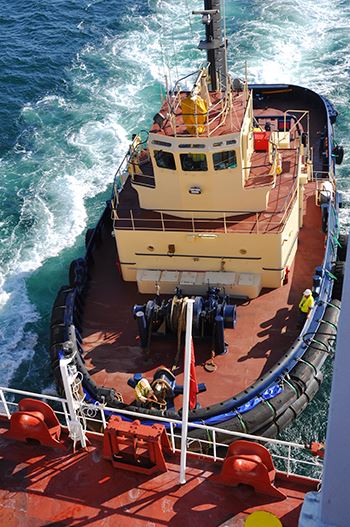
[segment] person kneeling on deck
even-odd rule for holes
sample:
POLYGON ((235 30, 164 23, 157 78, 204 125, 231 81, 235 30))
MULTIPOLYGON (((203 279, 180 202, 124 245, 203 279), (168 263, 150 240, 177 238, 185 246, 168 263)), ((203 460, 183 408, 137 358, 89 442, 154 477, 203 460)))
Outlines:
POLYGON ((149 382, 146 378, 142 378, 135 387, 136 405, 151 408, 154 406, 161 409, 166 406, 166 402, 164 400, 164 391, 161 384, 158 383, 152 388, 149 382))
POLYGON ((312 291, 310 289, 306 289, 303 294, 302 298, 299 304, 299 320, 298 327, 301 328, 303 327, 314 305, 314 299, 312 295, 312 291))
POLYGON ((142 378, 135 387, 135 391, 136 401, 139 406, 151 406, 152 404, 157 402, 157 398, 149 382, 146 378, 142 378))

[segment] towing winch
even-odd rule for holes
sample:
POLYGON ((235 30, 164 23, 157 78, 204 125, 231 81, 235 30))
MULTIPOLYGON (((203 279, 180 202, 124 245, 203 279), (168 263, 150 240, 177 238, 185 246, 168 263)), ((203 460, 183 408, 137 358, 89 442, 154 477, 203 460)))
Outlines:
MULTIPOLYGON (((186 306, 188 297, 183 295, 181 289, 177 288, 174 296, 169 299, 162 299, 158 296, 142 305, 134 305, 133 310, 134 317, 137 322, 142 349, 149 350, 152 335, 159 334, 167 335, 171 334, 177 335, 179 347, 181 340, 181 335, 185 331, 186 321, 186 306)), ((231 304, 228 295, 220 296, 220 289, 214 287, 208 289, 207 296, 194 296, 192 332, 194 337, 213 337, 213 351, 217 354, 225 354, 227 346, 224 339, 224 328, 234 328, 236 324, 236 305, 231 304)))

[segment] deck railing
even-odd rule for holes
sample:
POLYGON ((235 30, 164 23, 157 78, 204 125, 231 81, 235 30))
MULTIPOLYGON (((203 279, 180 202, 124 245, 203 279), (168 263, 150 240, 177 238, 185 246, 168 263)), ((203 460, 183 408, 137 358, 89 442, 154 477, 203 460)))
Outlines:
POLYGON ((140 217, 131 209, 117 211, 116 207, 112 211, 112 218, 114 223, 114 227, 120 230, 124 230, 173 231, 189 232, 195 234, 223 232, 226 234, 230 229, 235 233, 244 233, 257 234, 274 233, 276 234, 281 232, 289 217, 293 204, 297 197, 298 181, 296 178, 285 200, 283 206, 280 210, 272 212, 238 211, 203 210, 199 211, 191 210, 159 209, 151 213, 157 214, 157 217, 140 217), (211 215, 216 214, 222 217, 216 218, 204 218, 198 217, 198 213, 211 215), (235 220, 234 216, 242 216, 251 216, 251 219, 239 219, 235 220), (282 214, 281 218, 277 220, 272 219, 278 214, 282 214), (188 215, 186 218, 181 217, 184 213, 188 215))
MULTIPOLYGON (((317 479, 321 479, 323 462, 319 457, 310 457, 309 449, 303 444, 241 433, 202 424, 190 422, 188 428, 189 432, 196 430, 204 430, 206 439, 187 436, 187 448, 192 455, 206 458, 215 461, 224 459, 228 444, 222 442, 217 438, 224 437, 229 442, 239 438, 248 440, 259 441, 268 447, 273 458, 285 473, 289 475, 306 475, 317 479)), ((180 451, 178 447, 181 436, 181 421, 157 416, 145 416, 145 414, 126 410, 117 410, 98 403, 91 404, 81 401, 77 407, 77 414, 85 429, 99 429, 99 432, 88 432, 93 435, 101 436, 107 425, 107 420, 106 416, 111 414, 120 415, 127 420, 140 419, 144 424, 156 422, 165 425, 173 452, 177 453, 180 451)), ((69 413, 66 399, 51 395, 35 393, 28 391, 0 387, 0 415, 10 419, 12 414, 18 409, 18 400, 24 397, 28 397, 41 400, 53 407, 54 411, 62 425, 68 428, 69 422, 69 413)))
POLYGON ((128 151, 123 158, 114 176, 113 187, 112 198, 111 202, 113 211, 118 206, 119 202, 119 194, 126 182, 129 176, 128 170, 127 169, 130 156, 130 152, 128 151))
POLYGON ((329 172, 325 171, 314 171, 312 175, 312 179, 316 184, 316 190, 315 194, 316 204, 319 205, 323 202, 321 198, 322 194, 325 198, 332 200, 336 193, 336 182, 333 174, 333 170, 329 172), (330 182, 332 190, 328 189, 322 185, 326 182, 330 182))
MULTIPOLYGON (((231 89, 226 90, 222 82, 219 87, 218 92, 224 93, 215 103, 211 105, 207 112, 203 113, 195 113, 190 115, 194 117, 193 129, 195 129, 194 137, 209 137, 214 134, 220 127, 224 125, 232 107, 232 96, 231 89), (198 117, 202 119, 204 115, 205 122, 197 122, 198 117), (199 132, 204 126, 204 131, 199 132)), ((191 73, 177 81, 172 91, 167 90, 167 98, 166 98, 168 114, 164 122, 166 122, 170 124, 174 137, 188 136, 188 132, 181 134, 181 130, 185 126, 183 122, 177 124, 176 116, 182 114, 181 107, 182 95, 184 92, 181 88, 181 83, 190 78, 196 76, 192 92, 196 89, 198 94, 200 90, 201 77, 207 72, 207 67, 203 67, 198 71, 191 73)), ((246 105, 246 100, 242 104, 246 105)), ((232 82, 228 79, 229 84, 232 82)))

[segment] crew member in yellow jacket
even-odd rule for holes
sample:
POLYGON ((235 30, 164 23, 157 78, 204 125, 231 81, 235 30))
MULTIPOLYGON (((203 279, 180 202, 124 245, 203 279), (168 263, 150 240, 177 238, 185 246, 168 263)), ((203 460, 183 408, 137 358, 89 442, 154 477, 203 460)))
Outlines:
POLYGON ((151 387, 149 382, 146 378, 142 378, 137 384, 135 388, 135 394, 137 403, 141 406, 147 406, 147 405, 157 401, 157 399, 152 388, 151 387))
POLYGON ((299 328, 302 328, 306 321, 314 305, 314 299, 312 295, 312 291, 310 289, 306 289, 303 294, 302 298, 299 304, 299 325, 298 323, 299 328))

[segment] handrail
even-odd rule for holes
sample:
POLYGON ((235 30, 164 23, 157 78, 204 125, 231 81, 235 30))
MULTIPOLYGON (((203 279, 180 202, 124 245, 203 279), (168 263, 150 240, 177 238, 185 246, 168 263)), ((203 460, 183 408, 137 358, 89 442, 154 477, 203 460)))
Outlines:
MULTIPOLYGON (((204 232, 213 232, 221 228, 226 234, 229 225, 234 226, 234 232, 238 233, 255 232, 259 234, 271 233, 272 229, 276 233, 280 232, 284 226, 289 216, 291 210, 291 206, 294 202, 297 196, 298 179, 296 178, 294 183, 287 195, 281 210, 271 212, 263 211, 259 212, 253 211, 198 210, 188 209, 184 210, 170 209, 158 209, 152 212, 160 217, 148 217, 134 219, 132 209, 128 209, 116 211, 112 210, 112 218, 114 222, 121 221, 129 222, 133 216, 132 226, 132 230, 142 229, 142 225, 147 225, 147 230, 154 231, 170 231, 173 224, 177 226, 181 223, 181 231, 197 233, 204 232), (194 215, 199 213, 218 214, 223 216, 219 218, 202 218, 194 215), (238 226, 243 223, 240 219, 236 220, 233 217, 242 215, 247 216, 252 216, 252 220, 244 219, 244 226, 240 230, 238 226), (273 221, 273 216, 283 213, 282 217, 278 221, 273 221), (192 216, 184 218, 180 215, 186 213, 192 216), (259 219, 259 214, 264 214, 264 220, 259 219), (163 218, 165 214, 169 214, 167 218, 163 218), (140 227, 136 227, 136 221, 139 226, 140 227)), ((129 230, 129 226, 117 225, 118 229, 129 230)))
POLYGON ((130 149, 124 156, 114 176, 113 185, 113 190, 112 197, 111 201, 113 209, 116 209, 119 202, 119 194, 126 182, 130 174, 127 171, 127 164, 130 154, 130 149))
MULTIPOLYGON (((296 113, 303 114, 299 117, 298 121, 297 119, 289 131, 292 132, 298 125, 305 116, 309 116, 309 110, 295 109, 289 109, 284 112, 283 116, 284 120, 284 131, 286 131, 286 126, 287 114, 291 114, 291 116, 295 118, 294 114, 292 113, 296 113)), ((309 133, 309 119, 307 122, 307 133, 309 133)))
MULTIPOLYGON (((200 135, 201 137, 205 136, 209 137, 216 132, 218 128, 224 124, 231 105, 230 90, 224 90, 224 94, 214 105, 210 106, 207 112, 198 114, 196 113, 190 115, 194 115, 195 121, 192 126, 196 129, 196 133, 193 135, 197 137, 200 135), (205 125, 196 123, 198 115, 206 117, 205 121, 205 125), (206 133, 198 134, 198 128, 204 126, 206 129, 206 133), (209 129, 218 118, 220 123, 211 130, 209 129), (221 105, 221 109, 218 114, 216 112, 221 105), (212 119, 209 118, 213 115, 212 119), (220 118, 224 116, 222 120, 220 118)), ((166 100, 168 109, 168 113, 167 118, 175 137, 180 137, 184 136, 188 137, 188 134, 182 134, 177 131, 183 124, 177 126, 176 119, 176 113, 181 105, 182 93, 186 90, 181 90, 180 83, 183 80, 196 75, 196 80, 192 91, 196 89, 199 90, 198 84, 198 80, 206 67, 203 67, 198 70, 180 79, 176 82, 173 91, 168 92, 166 100)))
MULTIPOLYGON (((199 423, 190 422, 188 426, 189 430, 205 430, 207 439, 188 436, 189 447, 193 442, 200 446, 201 453, 191 451, 191 454, 210 459, 215 461, 224 459, 224 456, 218 455, 218 448, 228 449, 228 444, 218 441, 217 436, 222 436, 256 441, 262 442, 270 446, 272 457, 285 463, 287 475, 298 474, 305 475, 305 469, 309 468, 313 470, 312 476, 317 478, 321 475, 323 464, 322 460, 314 457, 311 462, 302 458, 292 457, 292 448, 304 454, 309 452, 306 446, 299 443, 232 431, 199 423), (293 464, 303 467, 300 472, 292 469, 293 464), (281 454, 280 449, 287 449, 287 455, 281 454), (277 452, 273 451, 273 447, 278 448, 277 452), (208 446, 212 453, 208 453, 208 446)), ((129 410, 111 408, 98 403, 91 404, 84 401, 77 401, 77 414, 84 427, 89 422, 100 425, 101 429, 105 429, 107 425, 106 416, 113 414, 123 416, 128 420, 140 419, 145 423, 159 422, 168 425, 168 433, 173 452, 179 452, 177 445, 181 436, 176 431, 181 429, 181 421, 155 415, 147 416, 140 412, 133 412, 129 410)), ((63 421, 63 425, 69 427, 69 417, 67 411, 67 400, 60 397, 4 387, 0 387, 0 403, 4 408, 4 412, 0 411, 0 415, 9 419, 18 406, 17 402, 9 399, 17 395, 28 397, 33 397, 43 400, 60 403, 63 408, 63 413, 54 409, 56 415, 63 421)), ((100 432, 91 432, 91 435, 101 436, 100 432)))

